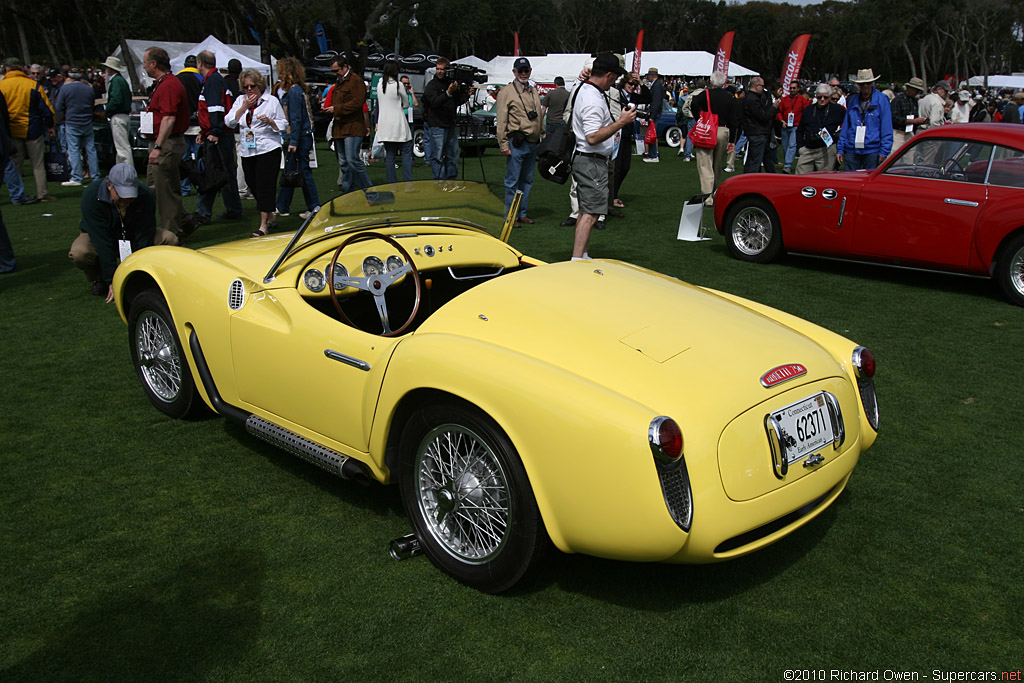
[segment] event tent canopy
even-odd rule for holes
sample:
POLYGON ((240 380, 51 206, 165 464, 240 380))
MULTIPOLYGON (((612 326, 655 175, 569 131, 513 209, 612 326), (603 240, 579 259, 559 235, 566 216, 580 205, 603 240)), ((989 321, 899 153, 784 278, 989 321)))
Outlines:
MULTIPOLYGON (((1013 75, 994 75, 988 76, 988 88, 1024 90, 1024 75, 1019 74, 1013 75)), ((981 76, 970 77, 968 84, 971 86, 985 86, 985 77, 981 76)))
MULTIPOLYGON (((646 73, 647 68, 656 67, 663 76, 710 76, 714 62, 714 54, 702 51, 642 52, 642 70, 646 73)), ((542 56, 529 56, 533 80, 540 83, 552 83, 555 76, 561 76, 569 81, 575 78, 592 56, 586 53, 561 53, 542 56)), ((516 56, 498 56, 486 63, 474 56, 455 60, 455 63, 475 66, 487 71, 487 82, 506 83, 512 80, 512 68, 516 56)), ((732 61, 729 72, 730 77, 745 77, 758 74, 732 61)), ((632 66, 633 52, 625 54, 625 63, 628 69, 632 66)))
MULTIPOLYGON (((143 56, 146 50, 151 47, 160 47, 167 51, 172 61, 172 67, 176 58, 181 56, 181 64, 187 54, 196 54, 196 44, 190 43, 167 41, 151 41, 128 39, 127 42, 138 81, 143 87, 147 87, 152 83, 152 79, 147 75, 142 65, 143 56)), ((224 46, 244 56, 249 61, 260 65, 256 68, 263 73, 270 73, 270 66, 260 63, 260 45, 226 45, 224 46)), ((119 45, 112 55, 121 58, 122 50, 119 45)), ((224 58, 224 66, 231 57, 224 58)), ((218 53, 218 67, 221 58, 218 53)), ((243 59, 243 69, 246 63, 243 59)))
POLYGON ((238 59, 241 63, 243 69, 252 68, 269 77, 271 70, 271 65, 262 63, 258 58, 252 58, 231 46, 227 45, 212 35, 208 35, 204 40, 176 56, 172 56, 171 63, 173 73, 177 73, 184 68, 184 61, 188 55, 197 55, 200 51, 208 50, 215 55, 217 68, 225 68, 231 59, 238 59))

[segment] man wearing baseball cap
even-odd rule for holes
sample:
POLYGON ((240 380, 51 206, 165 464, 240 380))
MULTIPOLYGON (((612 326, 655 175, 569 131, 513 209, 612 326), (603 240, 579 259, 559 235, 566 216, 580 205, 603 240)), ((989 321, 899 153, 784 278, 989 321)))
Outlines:
POLYGON ((608 206, 608 163, 614 148, 614 134, 632 124, 637 116, 635 110, 624 108, 618 120, 613 122, 605 94, 618 76, 626 73, 617 56, 611 53, 602 53, 595 58, 589 74, 584 70, 586 81, 578 86, 572 108, 571 125, 576 138, 576 152, 572 167, 572 175, 577 184, 579 215, 576 224, 572 259, 590 258, 587 251, 590 233, 599 215, 604 214, 608 206))
POLYGON ((500 150, 507 158, 505 180, 505 209, 507 214, 517 190, 524 194, 515 221, 515 226, 535 223, 527 214, 529 197, 532 186, 537 147, 543 135, 540 113, 541 103, 537 89, 530 79, 532 68, 527 58, 521 56, 515 60, 513 67, 514 80, 499 91, 496 110, 496 126, 500 150))
POLYGON ((92 283, 92 294, 106 296, 106 303, 113 301, 112 281, 115 269, 122 259, 139 249, 153 245, 177 245, 179 239, 171 232, 157 227, 155 194, 145 184, 139 183, 137 173, 131 164, 119 163, 113 166, 106 177, 96 179, 85 188, 81 201, 82 213, 80 233, 71 246, 69 256, 75 266, 83 270, 88 281, 92 283))

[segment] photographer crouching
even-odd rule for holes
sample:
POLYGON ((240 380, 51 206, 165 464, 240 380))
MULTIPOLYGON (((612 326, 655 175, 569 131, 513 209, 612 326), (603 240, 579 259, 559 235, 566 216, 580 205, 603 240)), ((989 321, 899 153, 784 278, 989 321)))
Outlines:
POLYGON ((534 224, 533 220, 526 215, 530 191, 532 187, 537 145, 542 137, 543 131, 540 115, 540 100, 537 89, 530 79, 532 69, 528 58, 520 57, 514 61, 514 80, 500 90, 497 100, 496 120, 497 134, 501 152, 508 157, 505 178, 505 209, 507 214, 517 189, 523 192, 523 196, 516 219, 515 228, 522 224, 534 224))
POLYGON ((457 178, 460 151, 458 131, 456 125, 456 108, 466 102, 476 87, 449 77, 447 73, 450 62, 447 58, 440 57, 435 64, 435 76, 425 86, 422 99, 424 113, 426 156, 431 166, 434 179, 453 179, 457 178))

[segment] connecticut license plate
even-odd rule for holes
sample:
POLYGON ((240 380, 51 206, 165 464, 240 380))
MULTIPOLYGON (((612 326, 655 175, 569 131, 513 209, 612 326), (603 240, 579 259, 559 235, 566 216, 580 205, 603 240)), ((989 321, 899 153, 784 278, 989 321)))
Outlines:
POLYGON ((792 464, 825 447, 834 443, 836 439, 832 418, 823 393, 820 393, 773 412, 771 416, 781 432, 780 440, 783 444, 786 462, 792 464))

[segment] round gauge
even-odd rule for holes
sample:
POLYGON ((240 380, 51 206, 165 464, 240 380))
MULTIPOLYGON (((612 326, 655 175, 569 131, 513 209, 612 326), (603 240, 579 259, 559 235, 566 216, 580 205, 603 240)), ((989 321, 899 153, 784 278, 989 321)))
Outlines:
POLYGON ((345 289, 346 285, 341 283, 340 279, 348 276, 347 268, 341 264, 336 264, 333 274, 330 276, 332 280, 334 290, 339 291, 345 289))
POLYGON ((387 258, 386 263, 386 267, 387 273, 397 269, 403 267, 404 263, 400 257, 396 255, 392 255, 387 258))
POLYGON ((311 292, 320 292, 324 290, 326 283, 325 275, 319 270, 315 268, 311 268, 304 272, 303 279, 305 285, 311 292))
POLYGON ((364 275, 368 277, 376 275, 380 275, 385 272, 385 267, 383 261, 379 258, 375 256, 368 256, 362 263, 362 271, 364 275))

